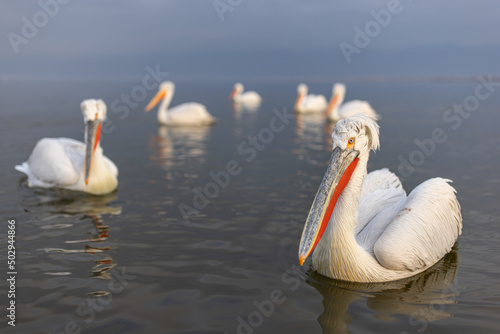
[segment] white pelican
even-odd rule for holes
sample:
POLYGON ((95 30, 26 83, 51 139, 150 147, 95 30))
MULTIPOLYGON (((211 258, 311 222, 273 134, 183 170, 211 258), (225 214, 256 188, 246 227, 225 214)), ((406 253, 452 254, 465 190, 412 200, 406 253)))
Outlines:
POLYGON ((100 145, 101 128, 106 116, 106 105, 102 100, 88 99, 81 102, 81 108, 86 126, 84 143, 68 138, 42 138, 36 145, 28 160, 21 165, 15 166, 16 170, 25 173, 28 177, 28 186, 33 187, 54 188, 61 188, 86 192, 97 195, 107 194, 116 189, 118 184, 118 169, 114 163, 103 154, 103 150, 100 145))
POLYGON ((367 164, 370 150, 376 150, 379 146, 378 125, 372 117, 361 114, 337 122, 332 135, 333 149, 331 160, 314 201, 305 224, 299 247, 299 261, 301 265, 315 248, 312 258, 313 267, 321 274, 336 279, 355 282, 381 282, 397 280, 412 276, 429 268, 450 251, 461 231, 462 221, 459 204, 455 195, 455 191, 449 184, 450 180, 439 178, 430 179, 417 186, 407 197, 397 176, 386 169, 378 170, 367 174, 367 164))
POLYGON ((235 83, 233 90, 229 97, 234 103, 239 105, 243 107, 248 107, 253 108, 258 107, 261 103, 262 99, 258 93, 254 91, 250 91, 244 92, 244 86, 240 83, 235 83))
POLYGON ((199 126, 213 124, 217 120, 206 110, 205 106, 199 103, 192 102, 188 103, 184 103, 169 109, 168 108, 175 92, 175 85, 170 81, 166 81, 161 84, 158 92, 146 107, 144 111, 148 112, 153 108, 161 101, 161 103, 158 109, 158 122, 163 125, 176 126, 199 126))
POLYGON ((328 107, 326 111, 326 115, 329 121, 335 122, 342 119, 352 116, 359 113, 363 113, 371 116, 375 118, 375 119, 379 119, 379 116, 367 101, 358 100, 354 100, 343 103, 346 89, 344 84, 337 83, 333 86, 332 93, 332 97, 329 103, 328 107))
POLYGON ((295 105, 295 111, 299 113, 305 113, 303 114, 324 112, 327 106, 326 98, 322 95, 314 95, 312 94, 308 95, 308 86, 304 84, 299 84, 297 90, 298 96, 295 105))

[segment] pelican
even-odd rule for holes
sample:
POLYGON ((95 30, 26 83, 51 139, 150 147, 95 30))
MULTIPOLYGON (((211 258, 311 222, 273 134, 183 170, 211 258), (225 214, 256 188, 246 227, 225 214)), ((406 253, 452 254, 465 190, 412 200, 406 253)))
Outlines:
POLYGON ((299 113, 305 113, 303 114, 313 113, 317 113, 324 112, 327 106, 326 98, 322 95, 314 95, 312 94, 308 95, 308 86, 304 84, 299 84, 297 90, 298 96, 295 105, 295 111, 299 113))
POLYGON ((158 92, 146 107, 144 111, 148 112, 153 108, 161 101, 161 103, 158 109, 158 122, 163 125, 174 126, 200 126, 213 124, 216 120, 206 109, 204 105, 195 102, 185 103, 176 106, 169 109, 168 108, 175 92, 175 85, 170 81, 166 81, 161 84, 158 92))
POLYGON ((352 116, 359 113, 363 113, 371 116, 375 118, 375 119, 379 119, 379 116, 367 101, 358 100, 354 100, 344 103, 343 104, 346 89, 344 84, 337 83, 333 86, 332 93, 332 97, 329 103, 328 107, 326 111, 326 115, 329 121, 335 122, 342 119, 352 116))
POLYGON ((118 169, 114 163, 103 154, 103 150, 100 145, 101 131, 102 124, 106 118, 106 105, 102 100, 88 99, 80 103, 86 127, 85 132, 85 143, 67 138, 44 138, 38 141, 28 160, 22 164, 15 166, 15 169, 28 175, 28 187, 61 188, 85 192, 97 195, 101 195, 109 193, 116 189, 118 185, 118 169))
POLYGON ((450 180, 439 178, 432 178, 419 185, 407 197, 398 177, 387 169, 378 170, 367 174, 367 163, 370 150, 376 150, 379 146, 379 128, 375 120, 368 115, 359 114, 337 122, 332 135, 333 143, 333 151, 329 165, 313 203, 305 224, 299 247, 299 264, 303 264, 305 260, 313 251, 312 264, 315 270, 322 275, 339 280, 355 282, 384 282, 398 280, 415 275, 432 266, 450 251, 461 231, 462 221, 460 206, 456 198, 454 189, 449 184, 450 180))
POLYGON ((233 90, 229 97, 234 103, 244 107, 249 107, 253 108, 259 106, 262 100, 259 94, 254 91, 250 91, 244 92, 244 86, 240 83, 235 83, 233 90))

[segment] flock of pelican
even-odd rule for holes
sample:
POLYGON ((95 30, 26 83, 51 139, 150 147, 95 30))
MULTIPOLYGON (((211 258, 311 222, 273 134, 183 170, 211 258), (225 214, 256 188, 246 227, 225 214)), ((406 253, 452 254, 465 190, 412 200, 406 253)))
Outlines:
MULTIPOLYGON (((379 149, 379 117, 367 101, 354 100, 344 103, 345 89, 344 84, 334 84, 329 103, 323 95, 308 95, 308 87, 302 83, 297 88, 296 112, 307 114, 324 114, 326 120, 336 122, 332 135, 333 145, 330 161, 305 223, 299 246, 299 262, 301 266, 312 253, 312 266, 320 274, 335 279, 354 282, 379 282, 394 281, 413 276, 431 267, 450 251, 461 231, 462 219, 454 188, 450 186, 450 179, 432 178, 422 183, 407 195, 398 177, 387 169, 378 170, 367 173, 367 165, 370 151, 379 149)), ((104 155, 100 144, 102 124, 106 118, 106 104, 101 100, 89 99, 83 101, 81 105, 85 126, 85 142, 64 138, 45 138, 38 141, 28 160, 14 168, 27 175, 27 185, 31 187, 61 188, 101 195, 114 191, 118 185, 118 167, 104 155)), ((144 110, 149 111, 159 104, 157 117, 160 124, 170 126, 203 126, 215 123, 215 119, 202 104, 193 102, 185 103, 169 108, 175 89, 174 83, 169 81, 161 84, 157 93, 144 110)), ((236 104, 251 108, 259 106, 262 100, 259 94, 253 91, 244 92, 243 84, 237 82, 229 98, 236 104)))

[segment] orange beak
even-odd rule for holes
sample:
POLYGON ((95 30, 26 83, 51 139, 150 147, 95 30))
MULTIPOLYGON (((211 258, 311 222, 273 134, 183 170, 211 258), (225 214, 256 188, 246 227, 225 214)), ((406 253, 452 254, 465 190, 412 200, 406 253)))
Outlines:
POLYGON ((160 90, 144 109, 145 112, 148 112, 156 106, 161 100, 165 98, 166 94, 166 91, 162 90, 160 90))
POLYGON ((230 93, 229 99, 233 100, 237 92, 236 88, 234 89, 233 90, 231 94, 230 93))
POLYGON ((349 181, 359 161, 358 157, 359 151, 348 149, 342 150, 337 147, 333 152, 330 162, 312 205, 303 230, 299 247, 299 262, 301 266, 307 258, 313 251, 322 237, 328 225, 339 197, 349 181))
POLYGON ((96 114, 96 119, 92 121, 87 121, 86 128, 86 142, 84 162, 84 170, 85 184, 88 185, 91 169, 93 156, 96 149, 100 140, 102 124, 102 122, 98 120, 96 114))
POLYGON ((297 111, 299 110, 301 105, 303 101, 304 96, 300 94, 299 94, 296 101, 295 105, 294 110, 297 111))
POLYGON ((339 97, 337 94, 333 96, 327 108, 326 113, 327 118, 333 110, 337 103, 339 99, 339 97))

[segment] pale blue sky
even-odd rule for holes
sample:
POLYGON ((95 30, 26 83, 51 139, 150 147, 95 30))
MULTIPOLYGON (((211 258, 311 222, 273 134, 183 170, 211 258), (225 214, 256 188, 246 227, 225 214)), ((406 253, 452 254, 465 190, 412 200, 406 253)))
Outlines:
POLYGON ((235 0, 186 0, 170 1, 154 0, 132 1, 63 0, 53 17, 42 13, 41 3, 53 4, 56 0, 42 0, 29 3, 9 0, 0 2, 0 77, 19 77, 132 77, 143 74, 146 66, 160 64, 162 68, 178 78, 239 80, 257 78, 278 78, 377 75, 472 75, 486 73, 499 74, 500 44, 500 3, 496 1, 434 1, 402 0, 385 28, 380 25, 380 32, 370 39, 369 45, 358 49, 360 53, 351 55, 351 63, 347 62, 339 46, 343 42, 354 46, 355 26, 364 31, 367 23, 374 20, 370 12, 384 10, 396 1, 375 1, 235 0), (32 23, 36 19, 40 20, 38 31, 28 38, 22 34, 26 20, 32 23), (213 4, 236 4, 224 13, 218 13, 213 4), (12 41, 14 34, 24 39, 15 46, 12 41))

